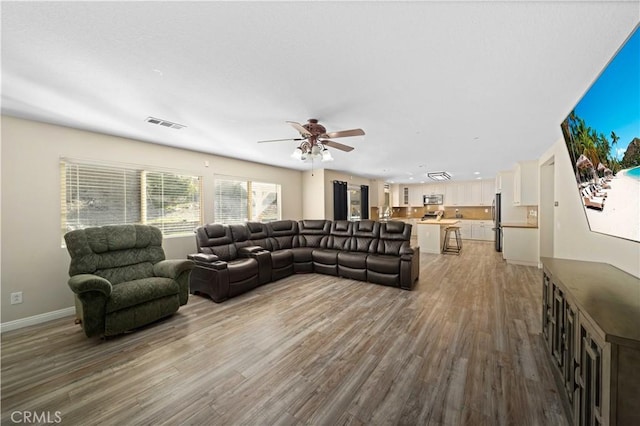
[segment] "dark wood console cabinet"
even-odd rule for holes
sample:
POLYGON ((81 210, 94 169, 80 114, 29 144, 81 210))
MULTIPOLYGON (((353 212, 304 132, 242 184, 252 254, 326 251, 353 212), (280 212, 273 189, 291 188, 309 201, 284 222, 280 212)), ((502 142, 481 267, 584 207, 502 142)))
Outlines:
POLYGON ((576 425, 640 425, 640 279, 608 264, 551 258, 542 258, 543 278, 542 336, 548 349, 561 393, 565 396, 572 422, 576 425))

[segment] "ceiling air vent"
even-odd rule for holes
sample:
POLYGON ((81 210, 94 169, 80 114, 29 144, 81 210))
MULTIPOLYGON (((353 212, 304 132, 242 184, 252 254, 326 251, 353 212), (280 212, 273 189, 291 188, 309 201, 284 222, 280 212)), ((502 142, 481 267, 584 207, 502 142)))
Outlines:
POLYGON ((440 181, 448 180, 451 178, 450 174, 444 171, 440 171, 438 172, 431 172, 427 173, 427 177, 428 177, 433 180, 440 181))
POLYGON ((145 120, 146 122, 170 128, 177 129, 181 129, 187 127, 187 126, 179 124, 165 120, 152 117, 148 116, 145 120))

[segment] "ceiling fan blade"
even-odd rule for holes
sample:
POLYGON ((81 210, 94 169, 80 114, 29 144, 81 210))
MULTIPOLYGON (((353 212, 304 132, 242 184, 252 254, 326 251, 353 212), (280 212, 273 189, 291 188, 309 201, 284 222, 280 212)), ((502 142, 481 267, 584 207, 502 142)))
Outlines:
POLYGON ((312 136, 312 134, 305 128, 300 124, 296 122, 290 121, 286 121, 286 123, 287 123, 296 129, 300 134, 306 138, 312 136))
POLYGON ((343 151, 348 152, 352 151, 354 148, 350 146, 330 140, 326 140, 324 139, 320 141, 320 142, 325 145, 338 149, 343 151))
POLYGON ((365 132, 361 129, 352 129, 350 130, 346 130, 334 132, 327 133, 322 137, 333 138, 347 137, 356 136, 361 136, 365 135, 365 132))
POLYGON ((303 138, 288 138, 286 139, 267 140, 256 141, 258 142, 256 143, 266 143, 272 142, 291 141, 297 141, 306 140, 303 138))

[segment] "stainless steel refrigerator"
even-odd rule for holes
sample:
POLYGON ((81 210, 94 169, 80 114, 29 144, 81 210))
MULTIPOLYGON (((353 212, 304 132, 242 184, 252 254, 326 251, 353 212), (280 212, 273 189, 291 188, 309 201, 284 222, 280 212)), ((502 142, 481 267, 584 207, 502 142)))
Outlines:
POLYGON ((495 250, 502 253, 502 237, 501 214, 501 194, 496 192, 494 201, 492 207, 492 218, 494 222, 494 226, 493 229, 495 233, 495 250))

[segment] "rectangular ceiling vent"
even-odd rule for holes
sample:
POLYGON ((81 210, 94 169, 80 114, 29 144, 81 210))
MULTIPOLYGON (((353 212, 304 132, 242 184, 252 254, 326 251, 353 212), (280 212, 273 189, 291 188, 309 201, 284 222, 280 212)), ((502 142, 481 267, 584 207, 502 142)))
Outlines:
POLYGON ((441 172, 431 172, 427 173, 427 177, 428 177, 433 180, 439 181, 443 181, 448 180, 451 178, 450 174, 444 171, 439 171, 441 172))
POLYGON ((149 116, 144 120, 149 123, 158 125, 179 130, 180 129, 187 127, 187 126, 176 123, 161 119, 149 116))

